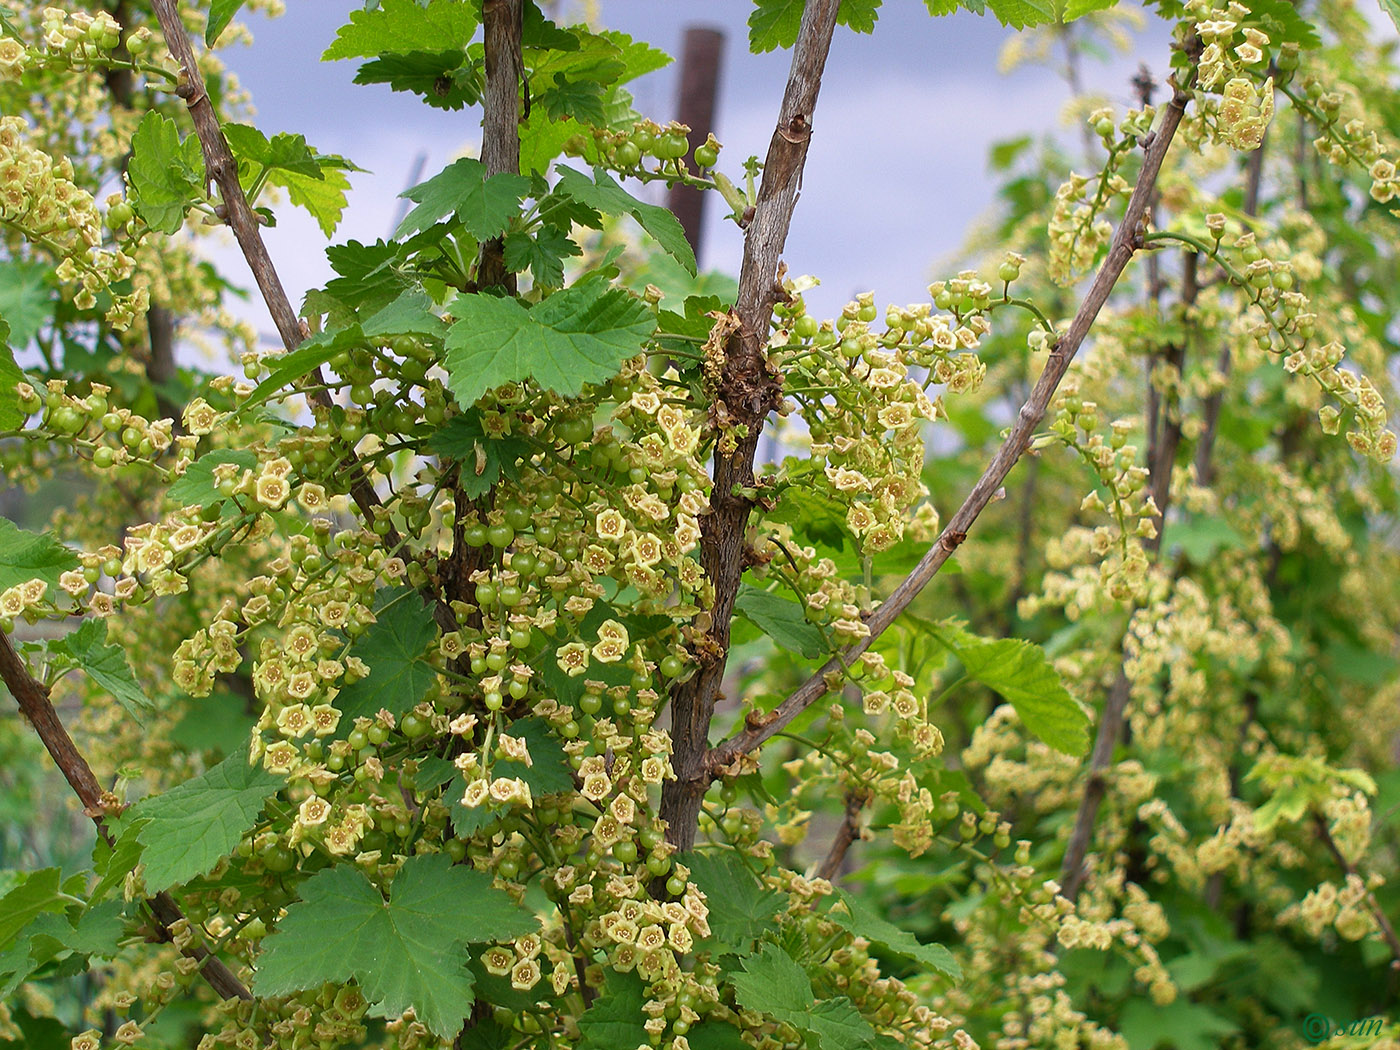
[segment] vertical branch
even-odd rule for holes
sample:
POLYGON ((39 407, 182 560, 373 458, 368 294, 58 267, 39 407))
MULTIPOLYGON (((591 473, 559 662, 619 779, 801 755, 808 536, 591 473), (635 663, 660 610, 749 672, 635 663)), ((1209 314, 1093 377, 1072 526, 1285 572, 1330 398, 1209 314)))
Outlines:
MULTIPOLYGON (((1195 462, 1197 483, 1203 487, 1210 487, 1214 474, 1213 452, 1224 395, 1224 390, 1231 370, 1232 360, 1228 343, 1221 348, 1216 368, 1220 375, 1221 388, 1207 397, 1202 411, 1204 426, 1196 451, 1195 462)), ((1260 145, 1250 156, 1244 189, 1243 210, 1247 216, 1255 217, 1258 213, 1265 154, 1268 142, 1267 129, 1260 145)), ((1300 194, 1304 199, 1301 206, 1306 208, 1300 175, 1300 194)))
MULTIPOLYGON (((207 93, 194 51, 175 0, 151 0, 166 43, 181 69, 177 94, 185 100, 205 160, 207 177, 219 188, 224 214, 288 352, 296 349, 305 338, 300 321, 286 293, 260 233, 259 222, 241 187, 236 164, 207 93)), ((350 494, 365 520, 371 524, 383 511, 382 502, 362 464, 348 451, 341 466, 350 470, 350 494)), ((313 373, 316 389, 312 397, 324 409, 333 404, 318 367, 313 373)), ((404 542, 391 522, 382 537, 390 550, 400 548, 404 542)), ((448 607, 439 601, 436 616, 447 630, 455 628, 455 618, 448 607)))
POLYGON ((1144 140, 1146 151, 1138 178, 1106 256, 1070 324, 1054 345, 1044 368, 1003 443, 939 537, 915 567, 866 621, 870 633, 823 665, 772 711, 764 715, 751 715, 744 728, 710 752, 710 775, 716 775, 733 761, 764 743, 830 690, 828 679, 835 679, 894 622, 949 559, 1025 451, 1058 386, 1126 266, 1143 243, 1148 205, 1166 154, 1182 119, 1188 96, 1184 89, 1177 87, 1157 129, 1144 140))
MULTIPOLYGON (((1400 969, 1400 938, 1390 920, 1370 889, 1365 892, 1366 903, 1392 956, 1392 966, 1400 969)), ((1365 881, 1354 864, 1342 853, 1331 833, 1326 820, 1320 813, 1313 812, 1312 817, 1315 831, 1329 851, 1338 865, 1348 877, 1355 877, 1364 885, 1365 881)))
POLYGON ((827 854, 816 871, 816 877, 830 880, 840 871, 850 847, 860 836, 860 817, 870 798, 870 792, 854 789, 847 792, 844 816, 827 854))
POLYGON ((258 218, 247 201, 238 179, 237 166, 221 130, 218 118, 208 97, 191 42, 183 24, 176 0, 151 0, 168 47, 182 70, 178 93, 185 101, 201 145, 208 178, 218 186, 227 216, 227 221, 246 260, 286 348, 295 349, 304 338, 297 315, 290 302, 260 234, 258 218))
POLYGON ((772 307, 781 291, 777 284, 778 264, 792 218, 811 134, 813 116, 840 0, 810 0, 805 7, 776 130, 768 151, 753 219, 748 228, 734 317, 737 328, 725 347, 724 368, 714 395, 711 419, 718 433, 710 510, 702 518, 701 562, 715 593, 708 632, 691 643, 700 666, 690 679, 676 685, 671 693, 673 764, 677 779, 664 784, 660 812, 671 842, 685 850, 693 844, 701 800, 710 780, 707 762, 709 727, 726 666, 734 601, 747 563, 744 537, 752 502, 754 456, 767 414, 780 402, 782 380, 771 372, 765 351, 772 307))
MULTIPOLYGON (((109 844, 114 840, 104 821, 110 810, 120 810, 120 804, 114 796, 103 791, 92 770, 63 725, 51 701, 48 689, 30 674, 23 660, 15 650, 7 634, 0 632, 0 677, 59 769, 84 807, 84 814, 94 821, 99 835, 109 844)), ((181 952, 198 962, 201 975, 215 992, 225 999, 252 1000, 252 994, 223 961, 209 953, 202 943, 194 941, 181 952)), ((163 892, 147 900, 145 905, 156 920, 163 941, 173 940, 171 926, 185 918, 172 896, 163 892)))
MULTIPOLYGON (((482 159, 487 175, 519 172, 519 96, 522 71, 522 0, 484 0, 483 15, 485 78, 482 159)), ((481 246, 476 282, 478 287, 504 286, 511 294, 515 292, 515 277, 504 267, 503 238, 494 238, 481 246)))
MULTIPOLYGON (((1112 763, 1113 752, 1123 734, 1132 683, 1121 665, 1106 698, 1090 757, 1088 776, 1062 864, 1062 892, 1069 900, 1075 900, 1086 875, 1084 864, 1092 837, 1097 814, 1107 791, 1107 772, 1112 763)), ((1160 550, 1166 517, 1171 501, 1171 477, 1182 433, 1182 420, 1179 399, 1179 384, 1185 360, 1185 345, 1176 344, 1169 347, 1163 359, 1174 372, 1177 391, 1160 405, 1161 421, 1155 430, 1149 430, 1148 468, 1149 472, 1149 490, 1157 507, 1156 534, 1142 543, 1149 555, 1155 556, 1160 550)), ((1199 290, 1197 253, 1186 252, 1183 264, 1180 303, 1187 310, 1195 303, 1199 290)), ((1149 376, 1149 391, 1155 390, 1149 376)))

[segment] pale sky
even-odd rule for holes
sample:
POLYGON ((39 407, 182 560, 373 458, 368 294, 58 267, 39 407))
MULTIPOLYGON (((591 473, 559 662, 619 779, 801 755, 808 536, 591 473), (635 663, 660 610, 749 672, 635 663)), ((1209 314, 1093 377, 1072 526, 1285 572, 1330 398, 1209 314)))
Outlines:
MULTIPOLYGON (((986 161, 991 144, 1027 132, 1073 135, 1058 119, 1069 94, 1056 73, 1042 67, 999 74, 996 56, 1009 33, 992 18, 963 14, 932 20, 919 0, 885 0, 874 35, 860 35, 838 27, 819 100, 801 195, 785 255, 791 272, 817 275, 823 286, 807 295, 810 306, 829 316, 858 291, 876 290, 879 303, 923 301, 927 282, 947 272, 968 228, 993 202, 986 161)), ((479 109, 444 113, 385 87, 352 85, 357 61, 317 62, 354 5, 340 0, 290 0, 286 16, 270 21, 251 15, 255 45, 228 49, 223 56, 252 95, 263 131, 301 131, 315 148, 345 155, 373 174, 353 176, 350 206, 335 240, 387 237, 416 156, 427 153, 425 177, 437 172, 456 152, 479 141, 479 109)), ((790 60, 789 52, 750 55, 744 24, 752 5, 746 0, 603 0, 601 22, 677 54, 686 24, 712 25, 726 34, 715 131, 724 146, 720 168, 738 181, 744 157, 766 153, 790 60)), ((305 213, 279 207, 279 227, 268 232, 269 247, 294 302, 329 273, 322 251, 327 242, 305 213)), ((1166 32, 1150 23, 1135 55, 1084 64, 1085 85, 1124 108, 1132 102, 1128 81, 1142 60, 1160 77, 1167 69, 1166 32)), ((738 228, 721 220, 718 198, 709 205, 702 265, 736 273, 743 245, 738 228)), ((630 85, 641 113, 662 122, 674 117, 677 63, 630 85)), ((252 286, 235 252, 219 253, 233 281, 252 286)), ((271 326, 251 305, 247 315, 265 331, 271 326)))

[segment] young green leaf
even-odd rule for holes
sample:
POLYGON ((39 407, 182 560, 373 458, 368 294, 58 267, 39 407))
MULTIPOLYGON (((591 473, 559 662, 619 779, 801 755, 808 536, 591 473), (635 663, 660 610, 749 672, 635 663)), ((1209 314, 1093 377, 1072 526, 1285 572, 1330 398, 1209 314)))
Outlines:
POLYGON ((250 765, 246 744, 214 767, 164 793, 142 800, 132 812, 146 822, 136 836, 142 845, 147 887, 153 890, 164 889, 204 874, 232 850, 256 819, 266 798, 284 784, 283 779, 264 770, 261 765, 250 765))
POLYGON ((766 1014, 791 1025, 811 1037, 807 1043, 815 1050, 853 1050, 857 1048, 882 1047, 885 1040, 877 1035, 848 998, 840 997, 817 1001, 814 995, 809 977, 799 964, 774 943, 764 943, 757 952, 743 959, 743 969, 729 975, 738 1003, 745 1008, 766 1014))
POLYGON ((693 276, 697 271, 694 253, 676 216, 667 209, 638 200, 620 186, 605 169, 595 167, 593 179, 573 168, 560 164, 555 169, 559 177, 555 191, 568 195, 583 204, 605 214, 629 215, 693 276))
POLYGON ((218 38, 244 3, 244 0, 211 0, 205 35, 205 42, 208 47, 213 48, 218 38))
POLYGON ((911 934, 887 921, 856 895, 837 890, 835 896, 845 907, 845 911, 835 908, 828 912, 828 917, 854 934, 869 941, 890 953, 934 970, 955 980, 961 977, 960 968, 950 952, 943 945, 921 943, 911 934))
POLYGON ((438 455, 458 460, 460 464, 458 487, 470 498, 474 499, 486 493, 503 477, 513 480, 520 476, 519 463, 530 456, 530 446, 522 439, 513 437, 495 438, 487 436, 482 427, 479 413, 473 408, 454 417, 428 438, 425 448, 438 455))
POLYGON ((539 927, 536 918, 491 884, 490 876, 452 863, 445 855, 410 856, 393 880, 387 901, 362 872, 347 864, 326 868, 301 885, 300 901, 291 905, 259 958, 254 986, 260 995, 280 995, 330 982, 358 981, 376 1016, 395 1018, 411 1007, 420 1022, 441 1039, 453 1038, 470 1012, 474 996, 467 944, 524 936, 539 927))
POLYGON ((49 651, 67 656, 99 685, 108 691, 139 724, 154 706, 136 680, 123 647, 107 642, 107 621, 103 619, 87 619, 73 632, 49 643, 49 651))
POLYGON ((486 240, 504 233, 511 219, 519 214, 521 201, 530 188, 530 179, 517 174, 501 173, 487 177, 484 165, 476 159, 463 158, 454 162, 436 175, 401 194, 418 205, 404 217, 394 235, 402 238, 427 228, 450 215, 461 221, 466 230, 479 240, 486 240))
POLYGON ((127 176, 131 188, 130 202, 135 211, 152 229, 169 234, 177 233, 183 225, 186 212, 199 196, 204 176, 204 166, 197 142, 191 135, 193 150, 182 143, 174 121, 155 111, 148 111, 142 119, 132 137, 127 176))
POLYGON ((563 261, 565 257, 581 255, 582 250, 564 231, 548 224, 540 226, 533 234, 515 230, 506 236, 504 243, 504 260, 508 269, 518 273, 530 269, 536 287, 559 288, 564 280, 563 261))
POLYGON ((9 325, 9 335, 3 340, 7 345, 20 349, 26 347, 34 336, 54 315, 54 297, 51 282, 51 268, 41 263, 22 260, 0 261, 0 315, 9 325))
POLYGON ((781 595, 742 583, 734 604, 735 612, 751 622, 782 648, 799 654, 809 659, 817 658, 827 651, 827 647, 818 628, 807 621, 800 604, 781 595))
POLYGON ((781 892, 765 887, 735 853, 725 852, 690 852, 678 859, 690 869, 691 879, 706 895, 709 912, 707 920, 711 931, 708 941, 718 952, 742 955, 750 950, 755 940, 772 927, 774 918, 785 905, 785 897, 781 892))
POLYGON ((758 0, 748 19, 750 50, 756 54, 793 46, 797 37, 805 0, 758 0))
POLYGON ((36 534, 20 529, 6 518, 0 517, 0 592, 36 578, 44 580, 51 587, 57 587, 60 575, 79 566, 78 558, 71 550, 57 541, 48 533, 36 534))
POLYGON ((979 638, 951 624, 929 628, 936 638, 959 658, 968 677, 988 687, 1011 703, 1025 727, 1050 747, 1070 755, 1083 755, 1088 749, 1089 718, 1082 707, 1067 690, 1042 649, 1028 641, 1013 638, 994 640, 979 638))
POLYGON ((382 707, 397 715, 407 712, 422 700, 436 673, 423 657, 428 644, 437 635, 432 611, 413 590, 385 589, 376 596, 377 620, 353 646, 351 652, 371 668, 368 677, 345 686, 336 701, 344 715, 343 728, 356 716, 374 716, 382 707))
POLYGON ((6 948, 17 935, 37 916, 44 913, 61 911, 75 901, 61 890, 61 870, 55 867, 38 870, 22 877, 22 881, 0 897, 0 949, 6 948))
POLYGON ((459 319, 448 332, 444 364, 449 374, 448 385, 460 404, 469 406, 488 390, 506 383, 529 379, 550 390, 575 397, 586 383, 609 379, 624 361, 640 352, 655 323, 645 304, 622 289, 609 288, 606 279, 595 275, 557 293, 531 308, 515 299, 473 294, 458 295, 450 310, 459 319))
POLYGON ((16 364, 8 342, 10 334, 10 326, 0 314, 0 431, 16 431, 27 417, 20 405, 17 385, 23 378, 23 374, 16 364))
POLYGON ((370 58, 392 53, 435 52, 450 48, 466 48, 479 24, 479 6, 454 0, 430 0, 426 5, 413 0, 383 0, 377 8, 352 11, 349 23, 338 30, 335 41, 322 54, 322 61, 359 57, 370 58))
POLYGON ((642 1010, 645 1001, 644 986, 636 974, 608 970, 605 974, 603 988, 597 998, 579 1018, 578 1025, 581 1037, 576 1050, 614 1050, 637 1047, 649 1042, 642 1010))

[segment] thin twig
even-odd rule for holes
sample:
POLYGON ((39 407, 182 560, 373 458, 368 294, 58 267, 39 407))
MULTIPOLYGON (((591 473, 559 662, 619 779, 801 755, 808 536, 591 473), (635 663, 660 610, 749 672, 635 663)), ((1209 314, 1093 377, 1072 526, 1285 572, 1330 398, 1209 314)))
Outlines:
MULTIPOLYGON (((1099 809, 1107 791, 1107 772, 1112 762, 1113 752, 1124 732, 1127 705, 1131 697, 1131 681, 1126 674, 1126 654, 1107 696, 1091 753, 1088 777, 1061 867, 1062 894, 1069 900, 1075 900, 1086 875, 1084 864, 1099 809)), ((1179 390, 1185 362, 1184 341, 1169 346, 1164 358, 1174 373, 1173 392, 1165 401, 1157 399, 1160 419, 1152 422, 1148 436, 1149 490, 1157 509, 1155 534, 1143 542, 1144 549, 1154 558, 1161 549, 1166 518, 1171 502, 1171 477, 1182 435, 1182 421, 1179 390)), ((1187 311, 1194 306, 1199 292, 1197 253, 1188 250, 1183 265, 1180 303, 1187 311)), ((1149 368, 1148 391, 1155 394, 1149 368)))
POLYGON ((812 120, 840 0, 810 0, 804 9, 778 122, 767 154, 759 194, 747 232, 735 309, 737 329, 725 347, 725 362, 710 414, 716 430, 734 435, 732 450, 719 449, 714 456, 713 489, 709 511, 701 519, 701 562, 714 589, 709 630, 693 642, 692 651, 701 665, 691 678, 677 685, 671 692, 673 765, 677 777, 663 786, 660 815, 667 823, 669 840, 683 850, 693 845, 701 800, 711 780, 707 759, 710 723, 725 672, 734 602, 750 555, 744 542, 755 483, 753 462, 765 418, 781 401, 781 379, 771 371, 765 351, 773 305, 782 291, 777 284, 779 262, 795 206, 813 125, 812 120))
MULTIPOLYGON (((119 811, 120 803, 109 793, 103 791, 91 768, 72 740, 54 708, 47 687, 31 675, 6 633, 0 631, 0 677, 84 807, 84 814, 93 820, 99 835, 110 845, 114 840, 105 822, 109 812, 119 811)), ((195 941, 182 949, 182 954, 198 962, 201 975, 215 992, 225 999, 253 999, 252 994, 223 961, 210 953, 201 942, 195 941)), ((162 940, 173 940, 171 928, 185 917, 169 893, 160 892, 145 902, 159 927, 162 940)))
POLYGON ((1019 412, 1013 428, 977 483, 919 564, 867 621, 869 634, 823 666, 769 714, 751 714, 744 728, 710 753, 710 775, 717 775, 740 756, 757 748, 829 691, 828 679, 838 680, 844 668, 861 655, 911 603, 958 547, 1028 445, 1066 371, 1120 276, 1143 241, 1145 211, 1165 156, 1181 120, 1188 97, 1184 89, 1176 88, 1158 128, 1150 137, 1138 179, 1108 253, 1067 331, 1056 343, 1033 390, 1019 412))
MULTIPOLYGON (((1392 955, 1392 968, 1400 969, 1400 940, 1392 923, 1379 904, 1371 890, 1367 888, 1364 893, 1367 905, 1392 955)), ((1312 816, 1315 830, 1321 840, 1331 853, 1339 867, 1349 876, 1361 880, 1363 887, 1366 883, 1355 866, 1341 851, 1331 833, 1327 823, 1321 814, 1314 812, 1312 816)))
MULTIPOLYGON (((185 100, 205 159, 206 177, 219 187, 227 222, 247 262, 287 351, 295 350, 306 337, 261 236, 259 220, 248 201, 239 181, 237 165, 219 124, 175 0, 151 0, 166 43, 181 69, 181 81, 175 92, 185 100)), ((350 494, 368 525, 383 513, 383 505, 362 464, 349 452, 344 465, 352 465, 350 494)), ((323 408, 330 408, 332 402, 319 368, 313 373, 315 391, 309 396, 323 408)), ((392 523, 382 538, 389 549, 398 548, 402 542, 392 523)), ((451 616, 451 610, 439 604, 439 621, 451 616)), ((456 629, 455 617, 446 629, 456 629)))
POLYGON ((832 879, 840 869, 850 847, 860 836, 860 823, 861 815, 870 798, 869 792, 852 790, 847 793, 843 818, 827 854, 816 872, 817 877, 828 880, 832 879))
MULTIPOLYGON (((1213 454, 1224 397, 1232 366, 1232 358, 1228 340, 1222 344, 1216 368, 1220 375, 1220 388, 1208 396, 1202 408, 1203 428, 1195 454, 1196 482, 1203 487, 1210 487, 1214 476, 1213 454)), ((1251 154, 1247 170, 1242 210, 1246 216, 1255 217, 1258 212, 1268 135, 1267 129, 1260 146, 1251 154)))

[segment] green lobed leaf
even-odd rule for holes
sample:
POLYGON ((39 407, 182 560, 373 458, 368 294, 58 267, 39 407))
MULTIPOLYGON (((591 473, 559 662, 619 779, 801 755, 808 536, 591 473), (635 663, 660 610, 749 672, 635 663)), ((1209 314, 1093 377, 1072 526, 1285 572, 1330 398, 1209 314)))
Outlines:
POLYGON ((286 189, 290 203, 306 210, 316 221, 323 234, 328 238, 334 235, 347 204, 347 194, 350 187, 349 179, 344 170, 325 167, 318 178, 278 169, 273 171, 268 181, 286 189))
POLYGON ((708 920, 711 932, 708 942, 719 951, 743 955, 748 952, 756 939, 773 926, 774 918, 787 904, 782 892, 765 887, 736 854, 730 851, 686 853, 677 859, 691 870, 691 881, 705 893, 709 909, 708 920))
POLYGON ((362 872, 348 864, 325 868, 300 886, 300 901, 290 906, 259 958, 253 986, 260 995, 280 995, 330 982, 358 981, 376 1017, 395 1018, 412 1007, 419 1021, 441 1039, 453 1038, 470 1012, 474 994, 467 944, 518 937, 539 928, 535 917, 492 886, 490 876, 453 863, 445 855, 409 856, 392 882, 387 901, 362 872))
POLYGON ((356 84, 386 83, 392 91, 417 93, 430 107, 454 111, 479 102, 484 85, 484 63, 479 46, 474 45, 468 49, 454 48, 443 51, 417 51, 387 54, 361 65, 353 79, 356 84))
POLYGON ((409 280, 399 272, 398 265, 402 260, 400 244, 379 241, 368 245, 352 240, 344 244, 329 246, 326 250, 327 260, 338 276, 327 281, 324 291, 352 307, 358 314, 371 313, 396 299, 410 286, 409 280))
POLYGON ((225 136, 232 151, 239 161, 257 165, 261 169, 278 169, 317 178, 321 177, 321 164, 302 134, 277 133, 270 140, 258 129, 250 125, 230 122, 222 125, 225 136))
POLYGON ((124 932, 123 903, 118 901, 108 901, 82 911, 70 906, 68 915, 43 913, 31 920, 15 937, 10 947, 0 952, 0 999, 7 999, 35 972, 58 959, 72 956, 113 958, 119 951, 118 942, 124 932))
POLYGON ((783 649, 798 653, 809 659, 817 658, 828 650, 819 629, 807 621, 800 604, 774 592, 766 591, 748 584, 741 584, 734 605, 735 612, 751 622, 783 649))
POLYGON ((61 911, 75 901, 62 891, 60 868, 41 869, 24 876, 22 881, 0 897, 0 948, 6 948, 33 919, 44 913, 61 911))
POLYGON ((513 437, 494 438, 486 435, 482 427, 479 413, 473 408, 454 417, 430 436, 425 446, 428 451, 460 461, 461 467, 457 486, 470 498, 474 499, 486 493, 503 477, 515 480, 520 476, 519 462, 530 457, 530 445, 522 439, 513 437))
POLYGON ((640 352, 655 324, 647 305, 622 289, 610 288, 605 278, 595 274, 529 308, 514 298, 499 298, 478 294, 462 294, 453 301, 451 312, 458 320, 447 333, 444 365, 449 373, 448 385, 462 406, 473 404, 484 392, 507 383, 530 379, 545 388, 567 396, 579 395, 584 384, 609 379, 624 361, 640 352))
POLYGON ((211 0, 205 36, 205 43, 210 48, 214 47, 218 38, 241 7, 245 0, 211 0))
POLYGON ((667 209, 640 201, 625 190, 601 167, 595 168, 593 179, 573 168, 560 164, 554 169, 559 177, 555 191, 568 195, 584 205, 606 214, 629 215, 693 276, 698 272, 694 253, 676 216, 667 209))
POLYGON ((370 668, 369 676, 344 687, 336 701, 344 715, 342 727, 358 716, 372 717, 382 708, 401 716, 422 700, 437 673, 422 657, 437 631, 432 611, 412 588, 382 589, 376 596, 377 620, 352 647, 351 654, 363 660, 370 668))
POLYGON ((750 50, 755 53, 763 53, 779 48, 789 48, 796 42, 805 0, 756 0, 755 7, 748 19, 750 50))
POLYGON ((742 969, 730 972, 729 979, 735 990, 735 999, 742 1007, 772 1016, 781 1021, 803 1015, 815 1005, 810 979, 802 967, 781 948, 772 943, 763 943, 757 951, 741 960, 742 969))
POLYGON ((220 493, 214 479, 214 468, 222 464, 231 463, 237 465, 242 470, 255 468, 257 464, 257 454, 245 449, 217 449, 204 454, 189 465, 183 475, 173 483, 168 491, 168 497, 179 506, 209 506, 222 503, 221 517, 236 517, 240 512, 235 504, 220 493))
POLYGON ((650 1042, 644 1025, 643 1005, 645 1000, 644 985, 636 973, 619 973, 609 969, 605 974, 603 987, 598 996, 577 1021, 581 1037, 575 1050, 628 1050, 650 1042))
POLYGON ((131 188, 130 202, 134 210, 153 230, 173 235, 182 228, 186 212, 202 192, 204 165, 196 141, 194 151, 183 147, 175 122, 154 110, 145 114, 132 137, 127 176, 131 188))
POLYGON ((139 724, 154 706, 137 681, 127 658, 125 648, 107 641, 108 626, 106 619, 85 619, 78 629, 63 637, 49 642, 50 651, 67 655, 99 685, 108 691, 139 724))
POLYGON ((498 760, 491 766, 495 776, 518 777, 527 783, 534 797, 574 791, 575 783, 567 755, 559 738, 550 730, 548 722, 541 718, 531 716, 512 723, 506 731, 511 735, 525 739, 533 763, 529 766, 513 760, 498 760))
POLYGON ((23 378, 23 373, 15 362, 9 345, 10 327, 4 317, 0 314, 0 431, 13 431, 19 429, 27 414, 21 409, 17 386, 23 378))
POLYGON ((408 289, 377 310, 367 319, 339 329, 328 329, 304 341, 294 350, 276 359, 268 377, 260 383, 243 405, 244 409, 262 403, 273 394, 335 358, 342 350, 365 345, 371 341, 399 335, 416 335, 439 339, 447 326, 432 310, 428 296, 419 289, 408 289))
POLYGON ((860 33, 868 34, 873 32, 882 0, 841 0, 837 14, 837 23, 860 33))
POLYGON ((582 250, 562 229, 546 224, 540 226, 533 234, 515 230, 506 236, 504 243, 504 262, 509 270, 518 273, 529 269, 536 287, 558 288, 562 286, 564 277, 563 258, 582 254, 582 250))
POLYGON ((847 908, 847 914, 833 909, 827 916, 854 934, 875 944, 892 954, 933 969, 942 974, 955 980, 961 979, 960 967, 947 948, 941 945, 920 943, 912 934, 887 921, 860 898, 837 889, 835 896, 847 908))
POLYGON ((531 186, 527 177, 511 173, 501 173, 487 177, 484 164, 472 158, 463 158, 454 162, 436 175, 401 194, 418 205, 407 214, 395 232, 395 237, 400 238, 425 229, 450 215, 461 221, 465 229, 479 240, 486 240, 504 233, 511 219, 519 214, 521 201, 531 186))
POLYGON ((1053 0, 986 0, 987 6, 1003 25, 1019 30, 1038 25, 1057 22, 1059 13, 1053 0))
POLYGON ((204 874, 235 847, 244 833, 254 824, 266 798, 281 787, 285 780, 248 761, 248 748, 244 744, 216 766, 162 794, 142 800, 132 812, 145 823, 136 836, 142 847, 147 887, 153 890, 164 889, 204 874))
POLYGON ((44 580, 52 588, 57 587, 59 578, 62 573, 79 567, 78 556, 48 533, 32 533, 19 528, 6 518, 0 517, 0 592, 36 578, 44 580))
POLYGON ((352 11, 349 23, 338 30, 336 38, 321 56, 323 61, 357 57, 372 58, 388 53, 429 52, 453 48, 466 48, 479 24, 476 5, 453 0, 430 0, 426 5, 413 0, 383 0, 376 9, 352 11))
POLYGON ((9 334, 0 341, 22 350, 43 326, 52 319, 54 312, 53 292, 50 282, 51 269, 41 263, 19 260, 0 261, 0 315, 9 326, 9 334))
POLYGON ((968 677, 990 688, 1012 704, 1025 727, 1050 747, 1070 755, 1084 755, 1088 749, 1089 716, 1069 692, 1040 647, 1021 639, 984 640, 950 624, 931 628, 935 637, 959 658, 968 677))
POLYGON ((764 943, 758 951, 742 960, 743 970, 730 972, 729 979, 734 988, 737 1002, 742 1006, 789 1024, 811 1037, 807 1042, 815 1050, 851 1050, 868 1047, 883 1047, 885 1040, 879 1037, 847 997, 816 1000, 809 977, 803 968, 776 944, 764 943))

